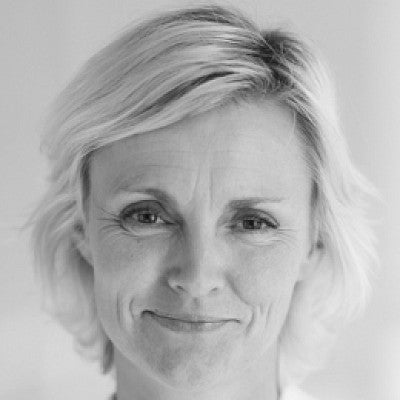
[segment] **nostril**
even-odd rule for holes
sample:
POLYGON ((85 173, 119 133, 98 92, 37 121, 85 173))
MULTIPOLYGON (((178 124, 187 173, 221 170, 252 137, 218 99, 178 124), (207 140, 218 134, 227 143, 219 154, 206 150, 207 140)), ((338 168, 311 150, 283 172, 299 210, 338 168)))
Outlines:
POLYGON ((175 282, 173 283, 169 282, 170 288, 178 294, 183 295, 188 295, 192 297, 201 297, 212 294, 215 295, 220 291, 222 286, 214 285, 207 283, 206 284, 199 282, 193 282, 186 284, 179 283, 175 282))
POLYGON ((176 285, 176 289, 178 289, 180 291, 185 291, 185 288, 184 290, 183 286, 180 285, 176 285))
POLYGON ((169 270, 164 277, 167 285, 173 291, 181 296, 200 297, 206 296, 211 294, 216 295, 225 286, 224 279, 224 275, 214 269, 214 271, 210 268, 205 268, 203 264, 201 267, 195 267, 189 266, 185 268, 180 268, 176 267, 169 270))

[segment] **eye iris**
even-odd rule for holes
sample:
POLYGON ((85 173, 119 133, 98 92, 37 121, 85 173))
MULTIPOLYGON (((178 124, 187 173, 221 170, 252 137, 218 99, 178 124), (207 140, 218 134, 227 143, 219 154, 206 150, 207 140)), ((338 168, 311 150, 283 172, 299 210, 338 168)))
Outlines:
POLYGON ((156 214, 149 212, 142 212, 138 214, 137 217, 138 222, 150 224, 151 223, 156 223, 158 218, 156 214))
POLYGON ((247 219, 243 220, 243 228, 246 229, 252 229, 250 230, 260 229, 262 224, 262 221, 257 219, 247 219))

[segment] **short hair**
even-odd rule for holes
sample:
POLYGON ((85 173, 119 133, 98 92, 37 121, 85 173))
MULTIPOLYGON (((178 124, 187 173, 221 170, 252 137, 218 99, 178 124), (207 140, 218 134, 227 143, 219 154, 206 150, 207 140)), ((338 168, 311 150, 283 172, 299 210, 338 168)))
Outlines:
POLYGON ((291 306, 279 339, 280 385, 301 380, 309 371, 320 367, 321 356, 339 326, 362 309, 368 297, 371 266, 375 259, 374 238, 366 212, 373 188, 353 164, 337 119, 333 89, 326 68, 311 47, 292 33, 276 28, 262 30, 240 11, 210 4, 162 13, 137 24, 89 59, 54 104, 42 142, 42 148, 50 161, 49 188, 30 219, 36 270, 43 287, 45 306, 74 337, 79 348, 102 362, 104 373, 113 366, 113 348, 97 317, 93 289, 93 270, 79 252, 73 234, 82 228, 85 212, 85 202, 90 190, 90 156, 99 149, 121 139, 167 126, 183 119, 234 103, 273 99, 292 112, 313 178, 313 216, 318 235, 316 244, 332 262, 320 265, 313 273, 311 278, 296 285, 291 306))

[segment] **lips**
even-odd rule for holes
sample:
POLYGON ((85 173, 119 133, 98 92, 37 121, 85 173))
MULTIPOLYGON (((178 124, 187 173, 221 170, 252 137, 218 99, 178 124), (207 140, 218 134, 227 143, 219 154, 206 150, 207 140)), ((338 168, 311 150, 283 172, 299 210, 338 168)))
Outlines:
POLYGON ((177 320, 184 322, 201 323, 215 323, 231 321, 237 320, 236 319, 207 316, 198 314, 183 313, 179 314, 174 314, 164 313, 157 311, 156 312, 147 310, 143 313, 147 313, 159 316, 159 317, 172 319, 177 320))
POLYGON ((160 325, 173 331, 180 332, 186 332, 190 333, 199 332, 207 332, 219 329, 231 322, 240 322, 236 319, 233 319, 216 317, 196 314, 171 314, 149 311, 144 311, 142 316, 147 316, 160 325))

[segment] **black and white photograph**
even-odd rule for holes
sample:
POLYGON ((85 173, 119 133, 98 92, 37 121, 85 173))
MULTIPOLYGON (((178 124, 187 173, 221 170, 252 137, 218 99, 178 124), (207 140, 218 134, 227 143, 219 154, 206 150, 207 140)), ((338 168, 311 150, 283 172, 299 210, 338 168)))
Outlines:
POLYGON ((0 4, 1 76, 0 93, 2 204, 1 210, 0 399, 15 400, 400 400, 400 5, 399 1, 191 0, 57 0, 3 0, 0 4))

